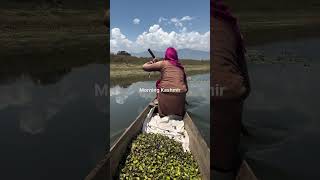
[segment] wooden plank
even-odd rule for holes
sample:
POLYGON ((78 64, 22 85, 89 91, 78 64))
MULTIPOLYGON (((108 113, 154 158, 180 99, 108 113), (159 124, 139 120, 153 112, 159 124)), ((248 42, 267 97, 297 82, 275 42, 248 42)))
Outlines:
POLYGON ((110 164, 112 164, 112 166, 110 166, 110 171, 112 176, 114 176, 121 161, 124 154, 126 153, 127 149, 131 142, 134 137, 135 137, 141 132, 144 120, 148 113, 150 109, 150 106, 147 106, 144 110, 130 126, 129 126, 118 140, 111 149, 110 152, 111 155, 110 160, 110 164))
POLYGON ((133 138, 137 136, 141 131, 145 118, 151 108, 151 106, 147 106, 143 111, 136 119, 125 131, 111 148, 109 153, 107 155, 90 173, 85 179, 86 180, 98 180, 111 179, 110 176, 114 177, 117 173, 118 167, 130 144, 133 138), (109 169, 110 174, 106 174, 108 169, 109 169))
POLYGON ((207 145, 196 126, 194 124, 190 116, 189 116, 187 112, 184 118, 185 128, 189 136, 189 147, 192 154, 195 159, 198 163, 200 170, 201 175, 204 180, 210 180, 210 150, 207 145))
POLYGON ((257 180, 257 178, 249 166, 246 161, 243 161, 243 162, 240 168, 237 178, 237 180, 257 180))
POLYGON ((110 160, 110 154, 108 153, 104 158, 104 159, 100 161, 97 165, 85 178, 85 180, 104 180, 111 179, 111 175, 109 170, 107 169, 110 169, 110 163, 109 158, 110 160))

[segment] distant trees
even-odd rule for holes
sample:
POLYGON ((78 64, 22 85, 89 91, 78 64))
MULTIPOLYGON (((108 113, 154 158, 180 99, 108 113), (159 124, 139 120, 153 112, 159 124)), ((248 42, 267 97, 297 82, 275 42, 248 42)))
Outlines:
POLYGON ((131 54, 125 51, 118 51, 117 54, 118 55, 131 56, 131 54))

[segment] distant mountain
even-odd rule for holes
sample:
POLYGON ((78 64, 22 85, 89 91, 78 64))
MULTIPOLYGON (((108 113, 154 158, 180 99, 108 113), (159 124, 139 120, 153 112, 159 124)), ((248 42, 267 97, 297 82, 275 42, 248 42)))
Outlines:
MULTIPOLYGON (((185 59, 202 60, 209 60, 209 52, 196 50, 186 49, 181 49, 179 50, 178 51, 179 59, 185 59)), ((148 51, 144 51, 146 52, 136 53, 132 53, 133 56, 142 57, 151 57, 148 51)), ((166 52, 157 51, 153 51, 153 52, 157 58, 163 58, 165 53, 166 52)))

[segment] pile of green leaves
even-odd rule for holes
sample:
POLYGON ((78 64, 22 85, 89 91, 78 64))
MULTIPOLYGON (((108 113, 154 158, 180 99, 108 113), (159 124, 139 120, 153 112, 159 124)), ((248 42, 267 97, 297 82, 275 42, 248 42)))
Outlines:
POLYGON ((199 169, 197 164, 190 152, 184 152, 182 145, 178 142, 165 136, 157 134, 147 133, 149 134, 143 133, 138 136, 133 142, 129 153, 125 161, 120 170, 120 179, 201 179, 199 169))

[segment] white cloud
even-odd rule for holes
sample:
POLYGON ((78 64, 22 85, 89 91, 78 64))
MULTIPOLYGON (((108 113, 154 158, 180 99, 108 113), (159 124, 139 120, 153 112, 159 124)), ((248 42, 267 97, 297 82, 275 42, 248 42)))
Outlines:
POLYGON ((210 45, 210 32, 201 33, 194 31, 188 32, 186 28, 183 28, 178 32, 173 31, 169 32, 164 31, 159 24, 155 24, 150 27, 148 31, 144 32, 137 37, 135 41, 131 41, 123 34, 121 32, 119 28, 113 28, 111 32, 111 38, 110 42, 111 46, 111 51, 116 52, 120 50, 124 50, 130 52, 140 52, 144 51, 149 48, 159 51, 164 51, 167 47, 171 46, 180 49, 187 48, 197 50, 209 51, 210 45))
POLYGON ((194 18, 189 16, 185 16, 181 18, 180 21, 190 21, 194 19, 194 18))
POLYGON ((187 28, 185 27, 183 27, 180 32, 187 32, 187 28))
POLYGON ((171 18, 171 22, 174 23, 175 26, 177 27, 181 27, 184 25, 182 23, 179 19, 175 18, 171 18))
MULTIPOLYGON (((149 48, 160 51, 164 51, 164 49, 170 46, 176 47, 178 49, 187 48, 196 50, 200 50, 209 51, 209 44, 210 32, 201 33, 194 31, 188 30, 187 25, 190 25, 195 18, 190 16, 185 16, 180 18, 175 17, 171 18, 161 17, 158 20, 158 24, 151 25, 148 30, 138 35, 136 39, 130 40, 123 34, 119 28, 113 28, 111 32, 111 38, 110 43, 112 52, 116 52, 122 50, 132 53, 140 52, 144 51, 149 48), (175 31, 168 32, 164 30, 161 26, 166 26, 171 24, 177 27, 175 31)), ((140 20, 136 17, 133 21, 134 24, 139 24, 140 20)))
POLYGON ((136 18, 134 19, 133 20, 133 24, 140 24, 140 19, 136 18))
POLYGON ((149 28, 149 32, 152 33, 153 33, 159 30, 160 29, 160 25, 156 24, 154 25, 149 28))
POLYGON ((119 28, 113 28, 111 31, 111 36, 110 43, 111 51, 113 52, 117 52, 119 50, 128 50, 132 48, 133 42, 127 39, 125 35, 123 35, 119 28))
POLYGON ((190 21, 194 19, 194 17, 189 16, 185 16, 183 17, 180 19, 179 19, 175 17, 170 19, 170 23, 172 23, 177 27, 181 27, 185 26, 182 24, 187 21, 190 21))
POLYGON ((163 22, 169 21, 167 20, 169 19, 162 17, 160 17, 158 21, 159 24, 163 22))

